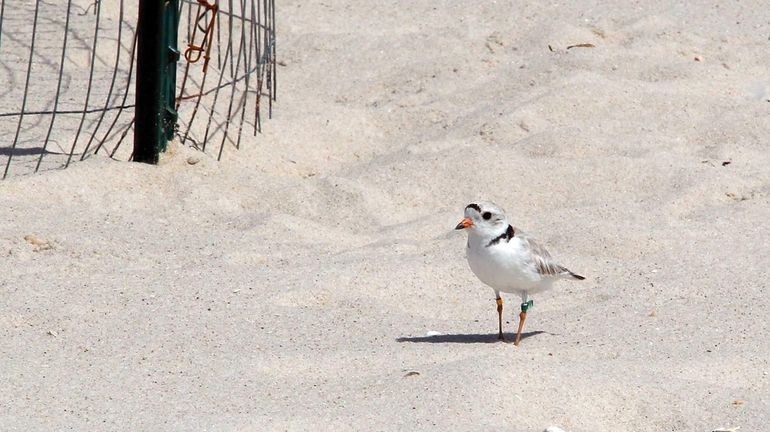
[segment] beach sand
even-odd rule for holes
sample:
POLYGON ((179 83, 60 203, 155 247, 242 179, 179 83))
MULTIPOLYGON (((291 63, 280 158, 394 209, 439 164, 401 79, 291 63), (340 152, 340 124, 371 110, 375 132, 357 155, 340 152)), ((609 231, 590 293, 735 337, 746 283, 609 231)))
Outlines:
POLYGON ((702 431, 739 427, 741 432, 770 430, 769 256, 770 174, 770 10, 759 0, 732 4, 653 2, 316 2, 278 1, 278 100, 261 136, 249 137, 221 161, 177 144, 159 166, 110 161, 97 156, 64 169, 0 181, 0 429, 7 431, 58 430, 192 431, 413 430, 541 431, 554 424, 568 431, 702 431), (475 278, 465 261, 465 234, 453 230, 466 203, 487 198, 506 209, 515 225, 537 237, 560 263, 588 278, 583 282, 559 282, 553 290, 536 296, 520 347, 510 343, 517 326, 518 297, 504 296, 507 344, 496 342, 497 320, 493 291, 475 278))

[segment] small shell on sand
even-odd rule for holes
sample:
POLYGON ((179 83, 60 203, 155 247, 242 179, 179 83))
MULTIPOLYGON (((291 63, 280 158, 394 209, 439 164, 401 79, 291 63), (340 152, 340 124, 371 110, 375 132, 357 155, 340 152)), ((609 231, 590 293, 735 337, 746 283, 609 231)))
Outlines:
POLYGON ((31 234, 24 236, 24 240, 25 240, 29 243, 34 246, 36 251, 51 249, 53 246, 49 241, 31 234))
POLYGON ((49 243, 48 242, 48 241, 35 236, 30 234, 25 236, 24 235, 24 239, 31 244, 37 246, 41 246, 49 243))

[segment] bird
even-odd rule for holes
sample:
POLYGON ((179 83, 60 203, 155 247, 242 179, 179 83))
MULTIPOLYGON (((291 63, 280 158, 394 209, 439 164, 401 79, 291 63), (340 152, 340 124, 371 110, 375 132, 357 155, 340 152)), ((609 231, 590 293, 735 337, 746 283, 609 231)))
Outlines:
POLYGON ((529 296, 552 288, 554 282, 564 279, 571 280, 585 280, 584 276, 575 273, 555 261, 544 247, 537 243, 533 238, 511 225, 503 209, 491 202, 477 201, 467 205, 464 210, 464 218, 456 225, 455 230, 467 230, 468 235, 466 249, 468 263, 472 271, 480 281, 492 288, 495 292, 499 324, 498 339, 504 340, 502 322, 503 302, 500 293, 512 293, 521 295, 521 309, 517 334, 514 344, 519 345, 528 310, 534 305, 529 296))

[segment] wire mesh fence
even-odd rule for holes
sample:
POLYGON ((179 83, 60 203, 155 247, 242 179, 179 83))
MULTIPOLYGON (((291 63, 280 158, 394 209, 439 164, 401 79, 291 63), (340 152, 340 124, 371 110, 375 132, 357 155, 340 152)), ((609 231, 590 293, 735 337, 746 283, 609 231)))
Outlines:
MULTIPOLYGON (((98 155, 120 160, 131 160, 134 127, 137 11, 136 2, 121 0, 70 0, 58 2, 0 0, 0 168, 3 177, 68 166, 75 161, 98 155)), ((225 148, 239 148, 245 133, 255 135, 260 131, 263 109, 270 117, 276 94, 275 17, 274 0, 178 0, 179 26, 178 34, 180 57, 177 67, 175 106, 178 116, 175 134, 181 142, 220 158, 225 148)))

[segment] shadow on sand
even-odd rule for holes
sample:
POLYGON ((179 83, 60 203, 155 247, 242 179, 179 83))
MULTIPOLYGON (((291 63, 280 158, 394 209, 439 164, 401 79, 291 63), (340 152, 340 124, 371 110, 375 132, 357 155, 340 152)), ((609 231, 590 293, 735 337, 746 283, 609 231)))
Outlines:
MULTIPOLYGON (((425 343, 496 343, 500 342, 496 333, 491 334, 446 334, 433 336, 413 337, 400 337, 395 340, 398 342, 425 343)), ((534 331, 532 332, 526 332, 522 333, 522 340, 534 336, 548 332, 540 331, 534 331)), ((504 333, 505 343, 513 343, 516 333, 504 333)))
POLYGON ((31 156, 38 155, 42 153, 47 154, 52 154, 53 152, 45 150, 41 147, 26 148, 18 147, 14 149, 9 146, 7 147, 0 147, 0 155, 5 156, 13 155, 14 156, 31 156))

